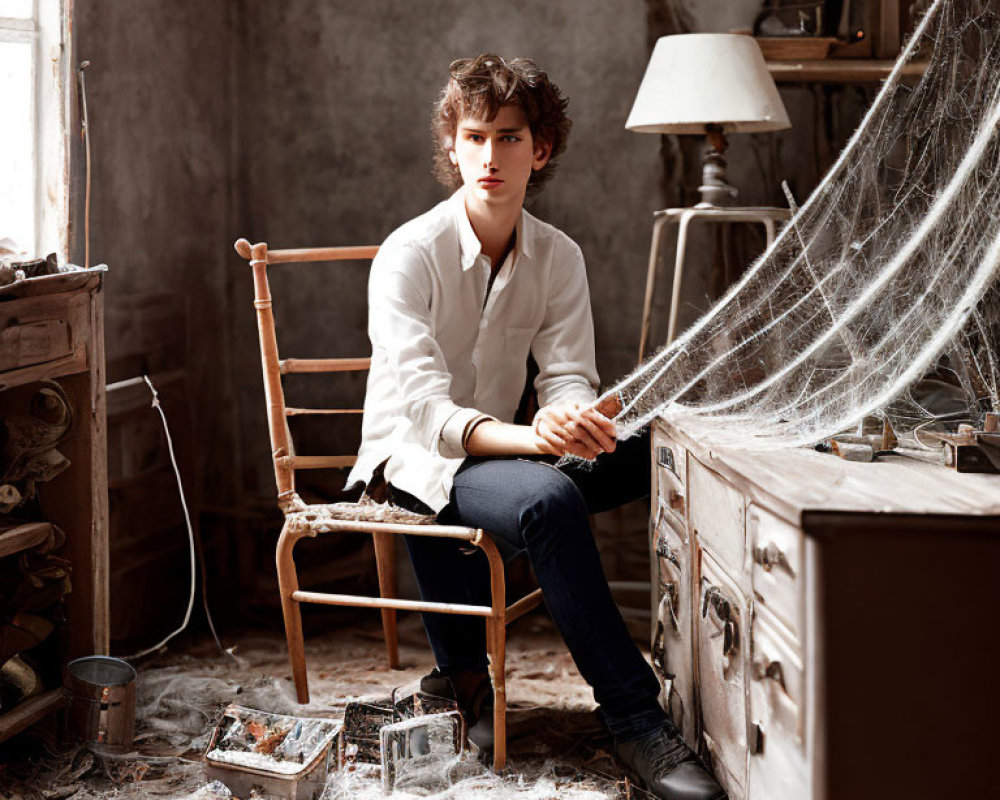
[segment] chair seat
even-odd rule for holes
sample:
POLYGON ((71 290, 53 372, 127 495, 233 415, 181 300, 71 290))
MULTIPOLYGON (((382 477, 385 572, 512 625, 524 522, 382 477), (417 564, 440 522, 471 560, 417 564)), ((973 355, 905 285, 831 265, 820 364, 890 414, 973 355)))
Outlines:
POLYGON ((330 504, 306 504, 300 501, 291 505, 284 515, 289 528, 295 531, 312 534, 328 532, 336 527, 329 524, 336 522, 372 522, 408 525, 438 525, 436 516, 421 514, 387 503, 379 503, 367 497, 362 497, 358 502, 341 502, 330 504))

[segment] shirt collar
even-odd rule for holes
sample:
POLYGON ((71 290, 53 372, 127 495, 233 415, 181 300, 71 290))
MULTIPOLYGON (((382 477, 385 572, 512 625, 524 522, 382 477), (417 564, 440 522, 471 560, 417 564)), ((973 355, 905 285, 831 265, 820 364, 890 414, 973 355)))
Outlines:
MULTIPOLYGON (((465 207, 464 187, 457 190, 450 198, 458 230, 460 250, 460 258, 463 271, 471 269, 482 250, 481 244, 473 229, 465 207)), ((515 249, 518 255, 528 258, 532 258, 534 232, 533 219, 529 213, 522 208, 516 227, 515 249)))

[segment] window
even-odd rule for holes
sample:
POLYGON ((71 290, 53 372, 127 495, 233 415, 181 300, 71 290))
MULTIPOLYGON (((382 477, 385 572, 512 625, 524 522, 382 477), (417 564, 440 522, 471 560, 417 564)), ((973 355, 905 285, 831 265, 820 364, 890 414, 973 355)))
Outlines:
POLYGON ((63 261, 68 254, 68 143, 69 106, 68 21, 65 15, 66 0, 0 0, 0 116, 3 120, 0 130, 0 239, 11 238, 28 257, 42 256, 55 250, 63 261))

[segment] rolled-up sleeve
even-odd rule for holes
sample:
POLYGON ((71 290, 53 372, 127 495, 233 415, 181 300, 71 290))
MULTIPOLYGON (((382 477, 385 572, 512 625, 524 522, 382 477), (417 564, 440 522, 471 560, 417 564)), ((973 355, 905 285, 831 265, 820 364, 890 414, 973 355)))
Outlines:
POLYGON ((465 427, 481 414, 477 410, 460 406, 450 397, 452 378, 444 356, 436 339, 430 311, 429 288, 420 286, 419 276, 429 274, 420 267, 423 255, 412 247, 398 247, 380 253, 373 264, 369 287, 369 332, 373 347, 383 349, 400 396, 405 400, 404 408, 420 441, 426 448, 451 458, 465 456, 462 441, 465 427))
POLYGON ((546 406, 555 403, 590 403, 597 398, 597 386, 600 381, 594 357, 594 322, 590 309, 590 292, 587 287, 587 270, 583 262, 583 254, 575 243, 567 242, 568 251, 564 257, 553 259, 550 295, 542 325, 531 344, 531 352, 538 364, 538 376, 534 379, 539 405, 546 406))

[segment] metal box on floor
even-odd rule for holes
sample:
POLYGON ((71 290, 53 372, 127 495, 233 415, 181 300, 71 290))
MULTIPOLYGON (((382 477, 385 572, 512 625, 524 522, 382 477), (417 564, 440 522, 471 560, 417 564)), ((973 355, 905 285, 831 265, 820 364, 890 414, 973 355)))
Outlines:
POLYGON ((340 724, 334 720, 318 718, 303 718, 277 714, 231 705, 225 711, 214 732, 204 757, 207 781, 220 780, 238 797, 247 797, 255 786, 270 796, 290 800, 314 800, 320 796, 331 768, 339 766, 340 724))

